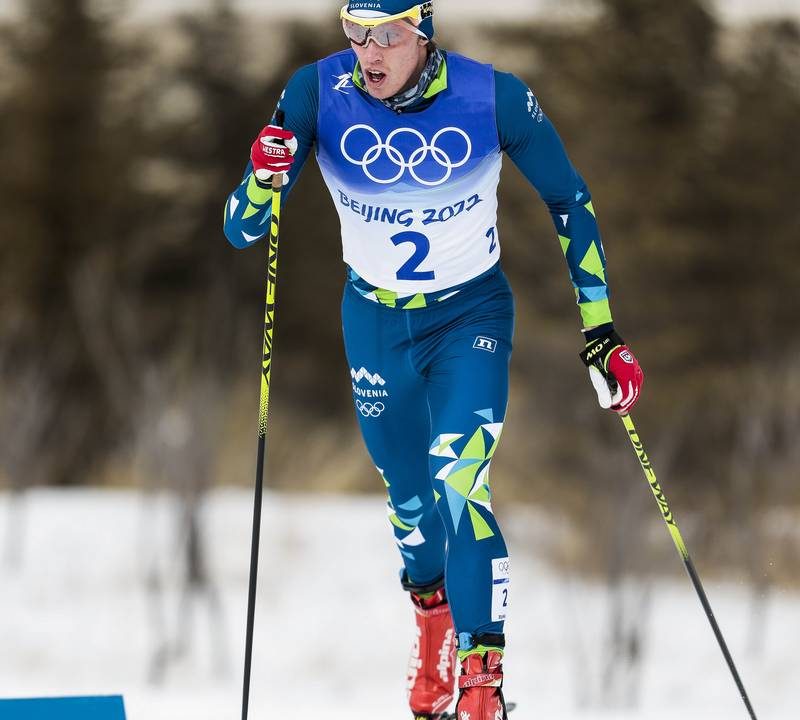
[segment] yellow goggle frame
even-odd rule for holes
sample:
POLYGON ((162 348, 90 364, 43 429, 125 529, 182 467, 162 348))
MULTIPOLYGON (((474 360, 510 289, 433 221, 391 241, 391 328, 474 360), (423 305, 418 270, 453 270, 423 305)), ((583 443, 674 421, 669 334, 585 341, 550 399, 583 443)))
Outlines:
MULTIPOLYGON (((415 27, 418 27, 424 20, 433 16, 433 3, 429 1, 413 7, 402 13, 381 17, 368 18, 356 16, 348 12, 348 5, 344 5, 341 9, 340 14, 340 19, 352 22, 366 28, 373 28, 388 23, 404 20, 410 20, 415 27)), ((425 34, 417 31, 420 34, 425 34)))

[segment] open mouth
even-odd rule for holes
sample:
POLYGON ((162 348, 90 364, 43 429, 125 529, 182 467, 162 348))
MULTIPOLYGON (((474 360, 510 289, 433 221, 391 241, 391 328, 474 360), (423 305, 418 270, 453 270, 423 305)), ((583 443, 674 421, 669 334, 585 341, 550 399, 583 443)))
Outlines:
POLYGON ((369 83, 377 87, 381 85, 386 78, 386 74, 380 71, 366 70, 366 77, 369 83))

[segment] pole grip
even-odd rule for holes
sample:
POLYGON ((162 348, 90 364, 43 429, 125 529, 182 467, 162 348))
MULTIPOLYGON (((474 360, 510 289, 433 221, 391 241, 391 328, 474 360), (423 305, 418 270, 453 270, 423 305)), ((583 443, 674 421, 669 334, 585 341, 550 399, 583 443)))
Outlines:
MULTIPOLYGON (((284 176, 283 173, 277 173, 272 178, 272 188, 273 192, 280 192, 282 188, 284 180, 284 176)), ((274 120, 276 126, 282 128, 284 127, 285 121, 285 110, 278 108, 275 113, 274 120)), ((281 141, 280 141, 281 144, 286 144, 281 141)))

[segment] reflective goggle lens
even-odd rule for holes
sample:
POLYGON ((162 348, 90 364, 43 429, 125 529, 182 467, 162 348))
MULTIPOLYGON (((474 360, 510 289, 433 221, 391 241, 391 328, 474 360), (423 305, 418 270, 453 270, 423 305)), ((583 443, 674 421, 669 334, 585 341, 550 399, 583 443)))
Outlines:
POLYGON ((370 28, 365 27, 357 23, 344 19, 343 24, 344 32, 350 41, 362 47, 368 44, 370 37, 379 45, 384 48, 396 45, 402 41, 403 33, 415 31, 413 27, 404 23, 396 22, 383 24, 370 28))

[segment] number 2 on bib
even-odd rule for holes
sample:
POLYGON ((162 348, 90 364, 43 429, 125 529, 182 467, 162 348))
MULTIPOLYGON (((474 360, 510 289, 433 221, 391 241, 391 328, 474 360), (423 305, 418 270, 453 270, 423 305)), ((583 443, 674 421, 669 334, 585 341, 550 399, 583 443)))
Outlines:
POLYGON ((424 261, 430 253, 430 241, 428 237, 418 232, 410 231, 406 231, 396 234, 390 238, 393 244, 397 246, 408 243, 412 243, 415 247, 415 251, 406 263, 402 265, 396 274, 397 280, 408 280, 412 281, 425 280, 431 280, 435 279, 435 271, 418 271, 417 269, 424 261))
POLYGON ((493 253, 496 248, 497 248, 496 229, 495 227, 491 227, 486 233, 486 237, 491 241, 489 249, 489 254, 493 253))

